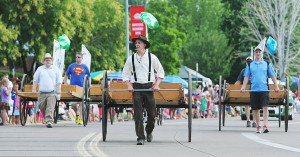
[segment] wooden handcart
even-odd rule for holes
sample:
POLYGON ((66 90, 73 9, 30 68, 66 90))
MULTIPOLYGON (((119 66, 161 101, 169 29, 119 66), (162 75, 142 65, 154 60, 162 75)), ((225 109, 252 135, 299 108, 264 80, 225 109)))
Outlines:
MULTIPOLYGON (((251 90, 249 90, 250 86, 248 84, 244 93, 240 91, 242 86, 242 85, 227 84, 225 80, 223 86, 222 85, 222 78, 220 75, 220 79, 219 81, 220 87, 219 94, 219 131, 221 131, 221 125, 225 126, 225 107, 228 106, 241 106, 250 105, 250 94, 251 90), (221 98, 221 97, 223 97, 223 102, 221 98)), ((269 106, 283 106, 285 110, 284 121, 285 119, 285 132, 289 131, 288 130, 288 122, 289 100, 289 85, 288 87, 289 81, 287 77, 286 79, 286 85, 278 85, 278 86, 280 90, 279 92, 275 92, 275 85, 269 85, 269 94, 270 98, 269 102, 269 106)), ((279 116, 279 128, 281 124, 281 116, 279 116)))
MULTIPOLYGON (((107 112, 109 108, 116 107, 133 107, 132 97, 132 93, 128 91, 127 85, 122 82, 113 82, 108 84, 107 76, 107 72, 105 70, 103 74, 102 85, 102 93, 106 93, 102 95, 102 129, 103 141, 106 141, 107 129, 107 112)), ((192 100, 191 93, 192 95, 191 88, 191 77, 189 77, 189 98, 188 105, 184 100, 184 92, 181 84, 177 83, 160 83, 160 92, 155 92, 155 99, 157 108, 188 108, 188 130, 189 134, 188 141, 191 142, 192 117, 192 103, 191 105, 192 100)))
MULTIPOLYGON (((89 112, 90 94, 90 86, 89 77, 86 75, 84 79, 83 87, 78 86, 74 85, 66 85, 62 84, 61 89, 61 91, 60 100, 57 100, 55 108, 54 117, 54 123, 57 123, 58 117, 58 111, 59 103, 60 101, 67 102, 82 102, 82 109, 81 107, 83 118, 83 122, 84 126, 86 126, 88 121, 89 112)), ((32 84, 30 84, 29 78, 25 73, 22 78, 20 89, 20 90, 17 94, 20 98, 19 104, 20 116, 21 126, 25 126, 27 118, 29 108, 28 107, 29 101, 37 101, 38 97, 38 93, 32 93, 32 84)), ((97 91, 97 89, 93 90, 91 90, 92 92, 97 91)), ((95 93, 99 95, 101 93, 95 93)))

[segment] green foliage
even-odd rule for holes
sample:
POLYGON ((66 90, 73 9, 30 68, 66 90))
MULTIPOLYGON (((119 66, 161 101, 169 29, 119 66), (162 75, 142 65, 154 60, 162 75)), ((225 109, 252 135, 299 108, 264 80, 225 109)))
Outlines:
POLYGON ((225 33, 221 29, 224 19, 230 15, 230 11, 222 4, 220 0, 204 0, 200 1, 196 0, 192 0, 186 3, 176 0, 172 3, 175 5, 178 5, 179 11, 183 14, 179 16, 178 25, 181 31, 186 31, 188 41, 184 43, 181 55, 184 65, 196 70, 195 66, 197 62, 199 65, 199 72, 205 76, 211 78, 213 82, 217 82, 219 74, 225 77, 229 76, 232 63, 232 58, 231 54, 232 48, 228 43, 228 39, 225 33))
POLYGON ((12 60, 16 60, 16 58, 20 56, 20 54, 17 49, 17 47, 15 43, 17 36, 17 31, 11 28, 7 28, 7 26, 2 20, 0 15, 0 58, 2 58, 0 61, 0 65, 6 65, 12 60))
POLYGON ((149 40, 151 44, 149 51, 157 56, 162 64, 167 75, 177 75, 181 67, 181 61, 178 56, 178 51, 180 51, 182 47, 182 43, 185 41, 186 37, 184 33, 179 31, 176 27, 178 14, 177 7, 175 6, 171 6, 167 1, 155 0, 151 0, 147 6, 146 11, 154 15, 159 22, 159 26, 157 29, 149 30, 149 40))
POLYGON ((115 70, 121 70, 123 67, 126 54, 125 45, 125 10, 119 3, 108 0, 100 0, 96 1, 93 7, 93 11, 96 13, 93 20, 95 24, 95 28, 92 33, 92 37, 87 47, 89 50, 93 52, 92 65, 92 70, 108 69, 115 70))
POLYGON ((84 44, 89 50, 93 58, 91 71, 98 69, 110 69, 117 70, 122 68, 125 55, 125 20, 125 12, 121 4, 115 1, 105 0, 66 0, 62 1, 58 0, 53 0, 49 1, 43 0, 21 0, 17 1, 3 0, 0 3, 0 15, 2 15, 2 22, 0 18, 0 52, 5 51, 0 57, 4 58, 2 64, 7 64, 12 67, 14 65, 7 60, 12 59, 20 64, 15 65, 24 68, 25 73, 33 73, 25 67, 25 58, 29 55, 34 55, 38 64, 41 64, 41 59, 45 53, 53 51, 53 40, 58 38, 61 34, 65 34, 71 39, 71 48, 66 52, 65 65, 67 66, 75 61, 75 53, 81 51, 81 44, 84 44))

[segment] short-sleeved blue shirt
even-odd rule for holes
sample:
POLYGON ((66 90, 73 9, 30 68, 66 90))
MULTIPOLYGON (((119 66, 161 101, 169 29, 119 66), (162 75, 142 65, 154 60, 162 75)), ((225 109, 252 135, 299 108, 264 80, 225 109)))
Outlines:
POLYGON ((73 85, 77 85, 82 87, 83 85, 84 80, 84 76, 87 75, 90 77, 90 73, 88 67, 84 64, 79 65, 75 63, 74 63, 70 65, 67 70, 66 73, 67 76, 71 75, 70 84, 73 85))
POLYGON ((251 90, 259 91, 263 91, 268 90, 268 84, 267 80, 268 76, 271 77, 275 76, 275 73, 273 68, 271 64, 269 64, 269 70, 267 70, 267 62, 262 59, 262 61, 260 62, 256 62, 256 60, 250 63, 251 77, 250 74, 249 68, 248 64, 245 70, 244 75, 244 76, 250 78, 251 86, 251 90), (267 73, 268 71, 268 75, 267 73))

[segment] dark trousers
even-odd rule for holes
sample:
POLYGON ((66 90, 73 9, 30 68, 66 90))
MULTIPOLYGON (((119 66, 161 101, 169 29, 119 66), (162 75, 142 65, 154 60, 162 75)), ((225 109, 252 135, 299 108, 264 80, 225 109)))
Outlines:
MULTIPOLYGON (((155 124, 156 106, 154 96, 154 92, 150 92, 146 91, 148 92, 133 92, 133 107, 134 111, 135 127, 136 134, 138 137, 138 139, 145 139, 144 129, 143 120, 143 112, 145 106, 147 113, 147 124, 145 129, 147 134, 151 134, 154 128, 155 124)), ((133 86, 134 89, 148 89, 152 87, 153 83, 148 83, 144 84, 134 83, 133 86)))

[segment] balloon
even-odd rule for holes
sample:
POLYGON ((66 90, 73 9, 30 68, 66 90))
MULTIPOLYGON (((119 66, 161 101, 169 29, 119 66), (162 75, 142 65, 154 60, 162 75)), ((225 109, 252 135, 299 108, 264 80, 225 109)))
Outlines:
POLYGON ((66 36, 68 35, 64 34, 58 38, 59 43, 61 48, 66 49, 64 50, 68 50, 70 47, 70 39, 66 36))
POLYGON ((270 36, 269 37, 267 41, 267 47, 271 55, 274 55, 277 48, 277 44, 275 40, 270 36))
POLYGON ((159 24, 157 20, 152 14, 145 12, 141 12, 140 19, 143 23, 147 24, 150 29, 154 29, 159 27, 159 24))

